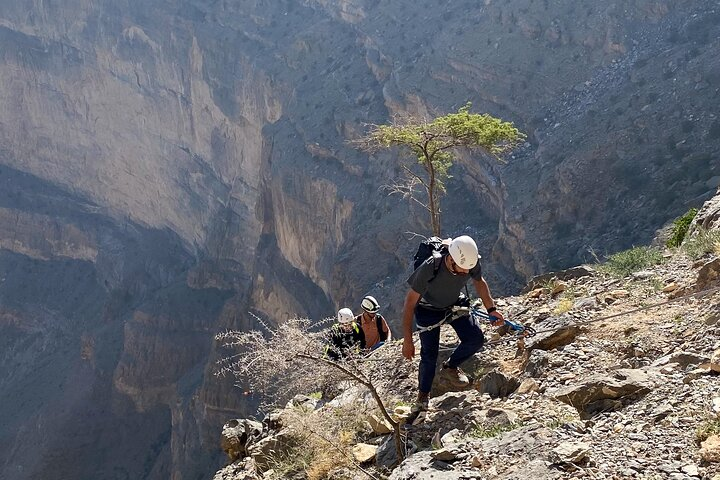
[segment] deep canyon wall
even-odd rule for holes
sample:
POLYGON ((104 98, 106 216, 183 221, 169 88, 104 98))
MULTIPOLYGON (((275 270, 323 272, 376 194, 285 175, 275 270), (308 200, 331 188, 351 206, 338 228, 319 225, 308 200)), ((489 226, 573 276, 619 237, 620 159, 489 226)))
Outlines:
POLYGON ((400 198, 386 196, 381 187, 400 175, 396 151, 365 155, 347 144, 371 123, 384 123, 397 114, 437 115, 471 102, 474 110, 511 120, 528 135, 528 142, 500 164, 480 155, 460 154, 443 205, 445 234, 470 233, 480 242, 487 277, 496 292, 512 292, 529 276, 649 241, 657 228, 709 197, 719 184, 720 118, 720 3, 637 0, 597 2, 517 0, 451 2, 441 7, 431 1, 207 1, 1 0, 0 9, 0 391, 0 477, 12 480, 36 478, 205 478, 221 460, 217 443, 219 427, 228 417, 255 409, 255 400, 213 374, 220 352, 212 335, 227 328, 252 328, 252 313, 274 322, 295 314, 320 319, 372 292, 382 301, 391 320, 398 317, 413 242, 405 232, 427 232, 425 215, 400 198))

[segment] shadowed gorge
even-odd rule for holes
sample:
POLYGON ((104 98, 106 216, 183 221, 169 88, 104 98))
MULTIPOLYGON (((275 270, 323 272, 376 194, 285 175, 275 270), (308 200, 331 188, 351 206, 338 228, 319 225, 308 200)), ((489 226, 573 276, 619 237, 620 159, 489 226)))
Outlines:
POLYGON ((256 409, 255 401, 213 374, 219 355, 212 335, 225 329, 254 327, 252 312, 272 323, 297 315, 318 319, 332 315, 340 305, 354 308, 366 292, 378 297, 393 328, 397 328, 408 265, 416 244, 405 232, 428 233, 426 213, 380 189, 401 175, 394 150, 367 156, 348 145, 372 124, 386 123, 397 114, 440 115, 472 101, 472 109, 512 121, 529 138, 501 164, 481 155, 462 154, 452 169, 442 216, 445 235, 469 234, 477 240, 494 294, 516 292, 530 276, 563 267, 651 240, 656 230, 712 195, 719 183, 720 7, 713 1, 622 0, 605 3, 530 0, 454 2, 441 8, 429 1, 325 0, 229 1, 219 0, 78 0, 50 2, 0 0, 0 381, 0 478, 11 480, 47 478, 203 479, 222 462, 216 434, 227 419, 256 409))

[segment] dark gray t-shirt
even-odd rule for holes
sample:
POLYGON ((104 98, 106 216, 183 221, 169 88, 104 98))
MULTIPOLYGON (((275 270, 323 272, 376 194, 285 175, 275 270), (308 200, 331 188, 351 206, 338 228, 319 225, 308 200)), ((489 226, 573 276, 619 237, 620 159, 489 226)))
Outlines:
POLYGON ((421 299, 419 305, 432 308, 441 309, 447 308, 455 304, 464 286, 470 278, 477 280, 482 279, 480 261, 472 268, 468 274, 453 275, 448 269, 445 262, 445 256, 441 260, 438 271, 434 278, 434 260, 431 256, 412 273, 407 282, 413 290, 421 295, 421 299))

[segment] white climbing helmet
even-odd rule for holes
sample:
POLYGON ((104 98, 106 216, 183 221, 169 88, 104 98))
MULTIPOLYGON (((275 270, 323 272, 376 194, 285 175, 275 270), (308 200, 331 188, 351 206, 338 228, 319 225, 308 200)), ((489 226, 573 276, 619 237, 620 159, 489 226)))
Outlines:
POLYGON ((361 307, 368 313, 377 313, 380 308, 379 304, 373 296, 368 295, 363 298, 361 303, 361 307))
POLYGON ((338 311, 337 318, 339 323, 342 324, 346 324, 351 323, 354 319, 354 315, 351 309, 347 308, 343 308, 338 311))
POLYGON ((461 268, 468 270, 472 269, 477 263, 479 258, 477 245, 473 239, 467 235, 463 235, 452 240, 448 249, 449 253, 456 264, 461 268))

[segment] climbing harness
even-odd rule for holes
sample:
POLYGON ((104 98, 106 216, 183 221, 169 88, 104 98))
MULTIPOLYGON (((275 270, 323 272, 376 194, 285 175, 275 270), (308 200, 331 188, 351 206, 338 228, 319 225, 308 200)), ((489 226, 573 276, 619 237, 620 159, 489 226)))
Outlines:
POLYGON ((459 316, 454 316, 453 313, 454 310, 449 310, 443 318, 438 322, 434 324, 424 327, 418 326, 416 330, 418 334, 424 333, 433 330, 442 326, 443 324, 450 323, 454 320, 461 317, 459 316))

